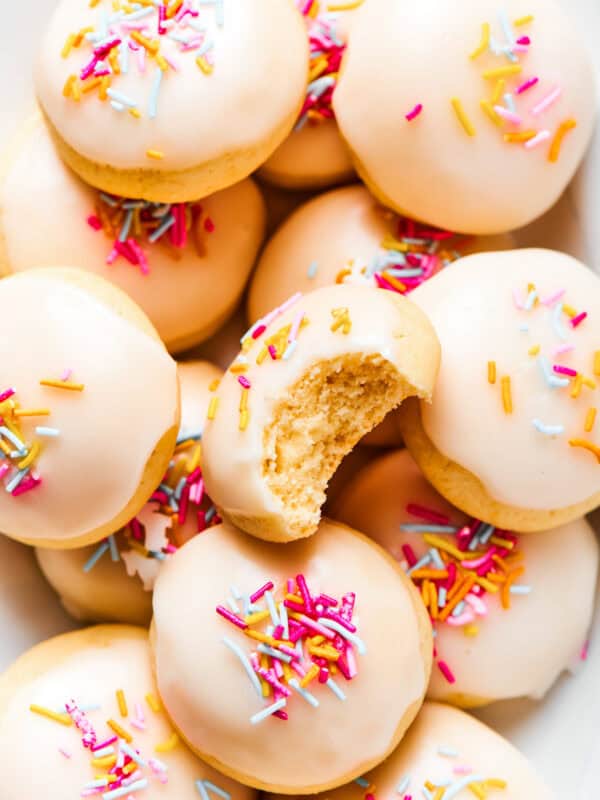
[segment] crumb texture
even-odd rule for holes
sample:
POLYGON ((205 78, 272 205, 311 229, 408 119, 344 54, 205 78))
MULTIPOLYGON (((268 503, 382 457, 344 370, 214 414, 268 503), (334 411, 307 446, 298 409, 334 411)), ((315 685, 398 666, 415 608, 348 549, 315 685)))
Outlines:
POLYGON ((275 408, 271 424, 265 428, 263 442, 263 474, 268 487, 282 502, 287 525, 295 538, 312 535, 318 524, 328 482, 344 456, 395 407, 414 391, 391 362, 378 355, 351 354, 334 359, 321 361, 312 366, 290 390, 288 394, 275 408))

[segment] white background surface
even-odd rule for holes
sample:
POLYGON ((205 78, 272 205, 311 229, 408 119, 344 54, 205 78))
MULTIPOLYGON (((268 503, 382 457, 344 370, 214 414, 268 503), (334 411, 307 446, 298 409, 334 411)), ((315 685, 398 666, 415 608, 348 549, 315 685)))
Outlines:
MULTIPOLYGON (((600 617, 597 613, 588 662, 576 676, 565 677, 542 702, 520 701, 498 704, 480 712, 479 716, 509 738, 531 758, 555 789, 557 798, 572 800, 590 800, 600 797, 600 617)), ((28 549, 0 537, 0 671, 33 643, 74 627, 39 574, 28 549)), ((0 50, 1 99, 0 108, 0 143, 11 136, 14 127, 33 105, 30 76, 37 42, 46 20, 57 0, 0 0, 2 7, 2 28, 0 50)), ((521 243, 541 245, 563 249, 585 260, 600 273, 600 132, 584 166, 573 185, 547 219, 535 224, 521 234, 521 243)), ((580 26, 592 50, 600 78, 600 0, 563 0, 580 26)), ((10 335, 10 331, 0 331, 0 335, 10 335)), ((523 13, 527 13, 527 4, 524 0, 523 13)))

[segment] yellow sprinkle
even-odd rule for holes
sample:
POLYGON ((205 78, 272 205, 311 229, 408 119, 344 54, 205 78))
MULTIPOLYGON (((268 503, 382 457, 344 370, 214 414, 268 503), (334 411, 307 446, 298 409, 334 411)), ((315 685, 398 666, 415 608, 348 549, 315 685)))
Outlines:
POLYGON ((529 129, 524 131, 510 132, 504 134, 504 141, 508 143, 523 143, 528 141, 534 138, 538 133, 534 130, 529 129))
POLYGON ((128 708, 124 692, 121 688, 116 692, 116 696, 120 714, 124 718, 128 716, 128 708))
POLYGON ((309 645, 308 650, 310 654, 318 656, 330 661, 336 661, 340 658, 341 653, 332 647, 328 646, 313 646, 309 645))
POLYGON ((597 409, 595 407, 591 407, 588 411, 586 415, 584 427, 584 431, 588 433, 592 431, 595 423, 597 413, 597 409))
POLYGON ((105 101, 108 99, 108 95, 107 91, 111 84, 110 76, 102 76, 98 96, 101 101, 105 101))
POLYGON ((270 617, 270 611, 266 610, 247 615, 244 619, 245 623, 250 626, 259 623, 270 617))
POLYGON ((495 384, 496 380, 497 373, 496 366, 496 361, 488 361, 488 382, 491 384, 495 384))
POLYGON ((246 431, 249 421, 249 412, 246 410, 240 412, 239 423, 239 431, 246 431))
POLYGON ((90 0, 89 5, 90 8, 94 8, 99 4, 100 0, 90 0))
POLYGON ((327 4, 327 11, 333 13, 335 12, 352 10, 358 8, 365 0, 347 0, 344 2, 331 2, 327 4))
POLYGON ((129 110, 129 114, 133 117, 137 119, 141 118, 141 114, 139 110, 136 108, 130 108, 129 110))
POLYGON ((64 60, 69 56, 74 45, 76 40, 76 34, 70 34, 67 39, 63 48, 61 52, 61 56, 64 60))
POLYGON ((209 391, 211 392, 215 392, 218 388, 220 384, 220 379, 215 379, 210 383, 209 387, 209 391))
POLYGON ((36 441, 32 446, 29 452, 26 457, 21 460, 17 465, 19 470, 25 469, 33 463, 37 457, 40 451, 40 444, 36 441))
POLYGON ((482 788, 480 783, 475 783, 475 782, 468 785, 469 790, 480 800, 485 800, 486 794, 484 789, 482 788))
POLYGON ((495 125, 500 126, 504 123, 501 118, 494 109, 492 104, 489 100, 481 99, 480 104, 481 108, 488 117, 495 125))
MULTIPOLYGON (((444 539, 432 534, 426 534, 422 537, 426 543, 438 549, 446 551, 456 559, 460 561, 464 560, 464 553, 444 539)), ((469 553, 470 558, 476 558, 475 554, 469 553)))
POLYGON ((301 688, 304 688, 310 684, 312 680, 314 680, 318 675, 320 670, 318 666, 313 664, 304 677, 301 679, 300 684, 301 688))
POLYGON ((541 348, 539 344, 537 344, 533 346, 528 350, 528 354, 531 356, 537 356, 539 353, 541 348))
POLYGON ((77 79, 76 75, 72 74, 67 78, 63 88, 63 93, 62 91, 64 97, 71 97, 73 93, 73 87, 77 79))
MULTIPOLYGON (((137 31, 133 30, 130 34, 130 38, 135 41, 143 47, 149 52, 153 55, 157 53, 159 49, 159 43, 155 41, 152 41, 145 37, 137 31)), ((111 49, 111 53, 113 52, 111 49)))
POLYGON ((493 788, 504 789, 507 787, 507 783, 504 779, 490 778, 485 780, 486 787, 493 788))
POLYGON ((162 743, 157 744, 154 748, 156 752, 162 753, 172 751, 177 745, 179 741, 179 737, 177 733, 173 732, 169 738, 169 739, 162 743))
POLYGON ((519 74, 522 72, 522 64, 512 64, 484 71, 482 75, 486 79, 495 79, 502 78, 519 74))
POLYGON ((479 629, 477 625, 471 623, 464 626, 463 628, 463 632, 466 636, 470 637, 474 637, 478 635, 479 629))
POLYGON ((331 311, 334 321, 330 327, 331 332, 335 332, 341 328, 343 333, 347 335, 350 332, 352 323, 349 316, 349 312, 348 308, 336 308, 331 311))
POLYGON ((583 383, 583 377, 580 372, 574 379, 570 393, 570 397, 574 399, 578 398, 581 392, 582 387, 583 383))
POLYGON ((291 679, 295 677, 295 673, 291 668, 286 662, 280 662, 284 673, 285 679, 288 683, 291 679))
POLYGON ((568 304, 563 304, 563 310, 565 314, 571 318, 573 318, 578 315, 578 314, 577 310, 570 305, 568 304))
POLYGON ((434 795, 433 796, 433 800, 443 800, 443 796, 445 793, 445 787, 437 787, 437 788, 434 795))
POLYGON ((110 718, 107 722, 108 727, 110 727, 119 737, 123 739, 129 744, 133 739, 132 735, 115 721, 110 718))
POLYGON ((17 417, 47 416, 51 414, 49 409, 16 409, 13 414, 17 417))
POLYGON ((491 100, 492 104, 497 105, 504 92, 506 87, 506 81, 503 79, 498 79, 496 83, 494 89, 491 100))
POLYGON ((496 535, 490 536, 490 541, 504 549, 511 550, 514 548, 514 543, 511 541, 502 537, 496 535))
POLYGON ((451 99, 451 104, 457 117, 465 132, 468 136, 473 137, 476 133, 475 129, 465 111, 459 98, 455 97, 451 99))
POLYGON ((519 27, 530 23, 534 21, 534 16, 532 15, 527 15, 514 20, 513 24, 517 27, 519 27))
POLYGON ((276 646, 276 640, 272 637, 268 635, 258 631, 250 630, 246 629, 244 632, 245 635, 257 641, 261 642, 270 646, 276 646))
POLYGON ((583 376, 582 381, 583 385, 591 389, 595 390, 596 388, 596 382, 589 378, 585 376, 583 376))
POLYGON ((85 387, 84 384, 79 384, 68 381, 57 380, 49 379, 40 379, 40 385, 48 387, 63 389, 80 392, 84 390, 85 387))
POLYGON ((29 706, 31 712, 47 718, 60 724, 69 727, 72 723, 71 717, 67 713, 61 714, 36 704, 33 704, 29 706))
POLYGON ((116 763, 117 758, 116 755, 111 755, 101 758, 95 758, 91 760, 91 765, 94 767, 108 769, 114 766, 116 763))
POLYGON ((482 34, 481 41, 477 48, 470 54, 469 59, 474 60, 482 54, 488 49, 490 40, 490 27, 489 23, 485 22, 482 25, 482 34))
POLYGON ((248 405, 248 399, 249 389, 242 387, 242 389, 239 407, 239 411, 242 412, 247 411, 248 405))
POLYGON ((200 465, 202 453, 202 449, 201 444, 197 444, 195 448, 191 459, 188 461, 187 468, 190 473, 194 472, 196 468, 200 465))
POLYGON ((147 157, 152 159, 159 160, 163 159, 165 154, 161 151, 154 149, 148 149, 146 152, 147 157))
POLYGON ((206 75, 210 75, 213 71, 213 66, 207 61, 205 57, 201 56, 196 57, 196 62, 201 71, 206 75))
POLYGON ((576 438, 569 440, 569 445, 573 447, 585 449, 591 452, 595 456, 600 464, 600 448, 591 442, 583 439, 576 438))
POLYGON ((218 397, 212 397, 210 401, 208 410, 207 419, 211 421, 215 419, 216 414, 218 405, 218 397))
POLYGON ((162 705, 159 699, 155 695, 151 694, 147 694, 145 697, 146 702, 150 708, 154 713, 158 713, 162 711, 162 705))
POLYGON ((125 774, 130 774, 132 773, 138 769, 138 765, 134 762, 132 761, 127 765, 123 767, 122 772, 125 774))
POLYGON ((234 361, 229 368, 229 371, 234 374, 242 374, 248 370, 248 364, 243 362, 238 361, 234 361))
POLYGON ((552 141, 548 155, 548 159, 552 164, 558 161, 563 140, 567 133, 576 127, 577 123, 574 119, 570 118, 562 122, 559 126, 552 141))
POLYGON ((595 376, 600 376, 600 350, 594 352, 593 371, 595 376))
POLYGON ((168 63, 165 59, 161 54, 157 54, 156 59, 156 61, 161 71, 166 72, 168 69, 168 63))
POLYGON ((177 13, 183 4, 183 0, 175 0, 168 6, 166 14, 167 19, 173 18, 177 13))
POLYGON ((511 389, 511 381, 510 376, 503 376, 501 380, 503 408, 506 414, 511 414, 513 411, 513 407, 511 389))

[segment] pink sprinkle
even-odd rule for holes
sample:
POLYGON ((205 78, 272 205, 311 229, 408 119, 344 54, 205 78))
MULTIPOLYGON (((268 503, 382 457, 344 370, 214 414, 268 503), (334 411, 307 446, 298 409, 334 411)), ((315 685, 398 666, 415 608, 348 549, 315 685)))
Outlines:
POLYGON ((402 551, 409 566, 410 567, 414 566, 417 562, 417 559, 411 547, 407 544, 402 544, 402 551))
POLYGON ((406 507, 407 512, 412 515, 433 523, 443 525, 448 525, 450 520, 448 516, 417 504, 409 503, 406 507))
POLYGON ((113 247, 113 248, 106 258, 106 261, 107 265, 111 265, 115 262, 118 257, 119 254, 117 250, 113 247))
POLYGON ((420 115, 423 109, 422 103, 417 103, 412 110, 405 115, 406 120, 410 122, 420 115))
POLYGON ((577 377, 577 371, 569 367, 562 365, 558 365, 554 364, 553 367, 553 371, 558 374, 567 376, 572 377, 577 377))
POLYGON ((251 384, 249 380, 243 375, 239 375, 238 378, 238 383, 245 389, 249 389, 251 388, 251 384))
POLYGON ((517 44, 523 45, 527 45, 527 46, 531 44, 531 40, 529 36, 523 36, 518 39, 517 40, 517 44))
POLYGON ((524 147, 529 150, 533 149, 542 143, 550 138, 550 133, 546 128, 537 134, 532 138, 524 142, 524 147))
POLYGON ((139 47, 138 54, 138 69, 140 73, 144 73, 146 68, 146 51, 144 47, 139 47))
POLYGON ((102 224, 100 220, 97 216, 92 214, 87 219, 88 225, 97 231, 102 228, 102 224))
POLYGON ((204 222, 204 228, 207 233, 213 233, 215 229, 215 225, 211 218, 207 217, 204 222))
POLYGON ((164 35, 168 31, 164 25, 166 18, 166 6, 161 4, 158 9, 159 14, 158 25, 158 31, 159 35, 164 35))
POLYGON ((11 397, 15 394, 15 392, 14 388, 9 388, 0 394, 0 402, 3 402, 11 397))
POLYGON ((497 547, 491 547, 483 556, 477 559, 473 560, 466 560, 461 562, 461 566, 462 566, 468 569, 477 569, 491 559, 493 555, 497 552, 497 547))
POLYGON ((272 360, 277 360, 277 351, 274 345, 273 346, 272 344, 268 346, 268 350, 272 360))
POLYGON ((137 729, 141 731, 147 730, 146 729, 146 725, 142 722, 138 720, 134 719, 130 719, 130 724, 137 729))
POLYGON ((301 595, 305 609, 307 614, 312 614, 314 610, 314 604, 304 575, 298 574, 296 577, 296 583, 301 595))
POLYGON ((557 87, 549 93, 537 104, 530 109, 533 116, 538 116, 560 98, 562 91, 561 87, 557 87))
POLYGON ((300 326, 305 315, 305 311, 299 311, 296 316, 292 325, 288 339, 288 343, 291 343, 296 340, 300 326))
POLYGON ((72 756, 70 752, 65 749, 61 747, 58 747, 59 751, 65 758, 70 759, 72 756))
POLYGON ((563 344, 556 347, 551 353, 555 356, 560 355, 570 352, 574 350, 574 346, 569 344, 563 344))
POLYGON ((259 599, 263 597, 266 592, 272 590, 274 587, 274 583, 271 581, 269 581, 263 585, 250 596, 250 602, 253 603, 257 602, 259 599))
POLYGON ((565 289, 561 289, 554 293, 553 295, 549 295, 541 299, 542 303, 547 306, 552 306, 561 299, 564 295, 566 291, 565 289))
POLYGON ((10 466, 6 463, 5 463, 0 466, 0 479, 2 479, 10 470, 10 466))
POLYGON ((217 613, 218 613, 233 624, 242 630, 248 629, 248 625, 239 617, 231 612, 226 608, 222 606, 218 605, 216 608, 217 613))
POLYGON ((252 338, 255 339, 259 338, 265 331, 266 329, 266 325, 264 324, 260 324, 253 330, 252 334, 252 338))
POLYGON ((516 125, 520 125, 522 121, 521 117, 507 109, 503 106, 495 105, 494 110, 499 116, 508 121, 516 125))
POLYGON ((439 660, 437 664, 440 671, 449 683, 452 684, 456 681, 455 677, 445 661, 439 660))
POLYGON ((480 598, 473 594, 470 593, 466 595, 465 600, 468 605, 470 605, 478 616, 487 616, 488 612, 488 608, 485 602, 480 598))
POLYGON ((27 478, 20 483, 11 493, 12 496, 15 497, 19 496, 36 488, 42 483, 41 478, 37 478, 31 477, 32 478, 27 478))
POLYGON ((536 85, 539 81, 539 77, 532 77, 521 84, 516 90, 516 94, 521 94, 536 85))
POLYGON ((183 490, 179 501, 178 522, 179 525, 183 525, 186 521, 189 502, 190 486, 186 485, 183 490))
POLYGON ((577 317, 572 318, 570 322, 572 327, 575 328, 583 322, 587 316, 587 312, 581 312, 581 313, 576 316, 577 317))
POLYGON ((523 309, 524 307, 521 297, 519 293, 515 288, 512 293, 513 297, 513 301, 515 305, 518 309, 523 309))
POLYGON ((583 645, 580 654, 580 659, 583 661, 587 660, 589 652, 590 641, 586 640, 583 645))
POLYGON ((470 623, 474 621, 475 615, 472 610, 467 610, 458 616, 454 616, 450 615, 446 621, 451 627, 461 627, 470 623))
POLYGON ((472 767, 465 765, 458 765, 453 768, 453 773, 457 775, 467 775, 472 773, 472 767))
POLYGON ((117 736, 114 736, 98 744, 94 745, 91 749, 92 752, 96 752, 105 748, 117 742, 118 738, 117 736))

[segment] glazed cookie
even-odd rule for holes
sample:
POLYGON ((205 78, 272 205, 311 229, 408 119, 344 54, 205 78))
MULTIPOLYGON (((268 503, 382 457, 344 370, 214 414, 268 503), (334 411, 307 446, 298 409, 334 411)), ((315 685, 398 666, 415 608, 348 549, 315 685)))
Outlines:
POLYGON ((338 523, 322 522, 317 536, 282 547, 249 537, 226 523, 189 542, 161 571, 154 596, 154 652, 159 694, 176 729, 193 750, 220 771, 257 788, 288 793, 310 793, 341 785, 383 760, 399 742, 421 705, 431 666, 430 629, 417 593, 391 558, 366 538, 338 523))
POLYGON ((171 352, 187 348, 210 336, 230 315, 237 304, 261 244, 265 226, 265 209, 259 189, 248 179, 196 203, 159 204, 122 198, 100 192, 82 182, 61 160, 41 118, 37 115, 19 135, 19 144, 6 164, 0 191, 0 273, 10 274, 35 266, 78 265, 113 282, 131 296, 147 314, 171 352))
MULTIPOLYGON (((474 797, 498 800, 552 800, 553 794, 525 757, 506 740, 485 725, 463 712, 444 705, 429 702, 424 704, 417 719, 396 751, 382 764, 366 775, 325 795, 332 800, 361 800, 370 796, 410 798, 432 798, 444 800, 467 800, 474 797)), ((266 800, 278 800, 277 796, 270 795, 266 800)), ((318 795, 314 800, 326 800, 318 795)))
POLYGON ((37 560, 45 576, 59 595, 66 610, 78 620, 90 622, 122 622, 147 626, 151 620, 152 590, 162 561, 194 535, 220 520, 203 489, 200 456, 200 440, 214 384, 220 380, 221 370, 206 362, 187 362, 178 365, 181 393, 181 426, 176 450, 168 470, 152 498, 127 526, 100 544, 72 550, 36 549, 37 560))
POLYGON ((544 695, 562 672, 573 667, 588 648, 585 644, 592 618, 598 563, 598 545, 592 529, 583 518, 548 532, 520 536, 468 518, 448 504, 427 482, 406 449, 384 455, 364 468, 341 492, 331 513, 338 519, 369 535, 401 563, 419 590, 427 606, 435 632, 435 663, 428 691, 428 697, 465 706, 524 696, 538 698, 544 695))
POLYGON ((546 530, 580 517, 600 503, 600 437, 595 426, 597 383, 600 367, 600 282, 596 275, 573 258, 554 251, 532 249, 474 255, 462 259, 415 291, 411 298, 427 313, 436 328, 444 353, 433 407, 409 403, 397 414, 404 440, 427 478, 444 497, 467 513, 502 528, 524 531, 546 530))
POLYGON ((344 455, 391 410, 411 395, 429 402, 439 363, 439 345, 429 321, 416 306, 400 295, 359 286, 341 285, 321 288, 304 296, 298 293, 254 324, 242 340, 242 351, 227 371, 210 406, 204 438, 204 472, 207 489, 220 511, 243 530, 264 539, 283 542, 311 535, 316 530, 327 483, 344 455))
POLYGON ((544 213, 557 201, 573 175, 590 141, 596 114, 596 92, 592 62, 567 10, 556 0, 507 0, 499 10, 496 0, 427 0, 421 3, 399 3, 395 0, 370 0, 356 10, 333 104, 339 127, 352 152, 357 171, 380 200, 387 206, 437 226, 467 233, 497 233, 519 228, 544 213))
POLYGON ((62 157, 87 183, 114 194, 161 202, 191 202, 241 181, 265 161, 292 130, 304 98, 308 65, 308 47, 302 18, 291 2, 276 0, 195 0, 142 4, 123 4, 116 12, 111 1, 61 0, 44 35, 36 71, 37 94, 62 157))
POLYGON ((12 334, 0 337, 0 361, 6 385, 0 390, 0 480, 0 531, 13 538, 43 547, 71 548, 98 541, 123 525, 141 509, 166 470, 175 445, 179 423, 179 395, 176 367, 144 314, 123 292, 100 278, 82 270, 66 269, 32 270, 0 280, 0 293, 4 330, 12 334))
POLYGON ((310 52, 310 67, 305 99, 298 119, 292 132, 263 165, 259 172, 266 180, 289 189, 319 188, 342 182, 353 176, 353 167, 349 152, 339 133, 332 109, 332 96, 336 86, 340 65, 344 51, 351 11, 363 1, 355 0, 351 3, 322 0, 296 0, 297 7, 304 15, 306 21, 310 52))
POLYGON ((20 658, 0 678, 0 740, 4 743, 2 800, 29 800, 38 796, 50 800, 91 796, 103 800, 131 797, 182 800, 221 798, 236 800, 253 800, 255 792, 219 774, 195 757, 178 739, 163 711, 154 686, 147 634, 143 629, 124 626, 102 626, 66 634, 49 640, 35 647, 20 658), (32 752, 35 756, 35 768, 32 768, 32 752))

